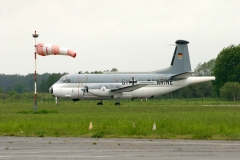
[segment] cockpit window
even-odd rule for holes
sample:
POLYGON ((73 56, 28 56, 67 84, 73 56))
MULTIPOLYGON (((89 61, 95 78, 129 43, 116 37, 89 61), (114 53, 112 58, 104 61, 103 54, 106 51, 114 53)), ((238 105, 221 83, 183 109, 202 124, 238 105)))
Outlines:
POLYGON ((63 76, 59 81, 65 83, 69 83, 70 81, 69 77, 68 79, 67 76, 63 76))

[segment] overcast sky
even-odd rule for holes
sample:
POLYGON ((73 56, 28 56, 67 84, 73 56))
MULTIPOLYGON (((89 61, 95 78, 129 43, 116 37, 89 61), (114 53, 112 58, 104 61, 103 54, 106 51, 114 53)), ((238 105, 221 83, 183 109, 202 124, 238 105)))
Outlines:
POLYGON ((39 1, 29 0, 0 0, 0 74, 19 74, 24 75, 34 72, 34 39, 32 35, 36 29, 39 35, 37 42, 56 44, 71 49, 77 53, 76 58, 65 56, 37 56, 37 72, 41 74, 46 72, 51 73, 61 73, 66 72, 73 73, 98 70, 102 71, 107 69, 116 68, 120 71, 153 71, 169 67, 175 46, 171 46, 168 44, 175 44, 176 40, 181 39, 189 41, 189 46, 190 58, 193 71, 199 62, 203 63, 217 57, 218 53, 224 48, 232 44, 240 44, 240 0, 194 0, 169 1, 163 0, 110 0, 43 0, 39 1))

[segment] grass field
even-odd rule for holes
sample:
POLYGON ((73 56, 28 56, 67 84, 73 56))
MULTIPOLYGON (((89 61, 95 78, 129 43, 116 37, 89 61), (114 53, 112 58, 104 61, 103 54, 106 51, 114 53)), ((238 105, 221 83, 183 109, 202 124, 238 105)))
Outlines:
POLYGON ((205 100, 199 99, 183 100, 150 100, 142 102, 138 101, 121 101, 122 106, 115 106, 113 101, 105 101, 103 106, 96 106, 97 101, 81 101, 74 103, 71 101, 62 101, 60 105, 56 106, 53 101, 41 103, 38 100, 38 111, 36 115, 32 110, 33 102, 0 102, 0 136, 18 136, 41 137, 93 137, 97 138, 106 137, 144 138, 185 139, 206 139, 229 140, 240 140, 240 104, 236 102, 218 101, 214 99, 205 100), (92 121, 94 129, 89 131, 89 125, 92 121), (152 130, 154 122, 156 125, 156 130, 152 130))

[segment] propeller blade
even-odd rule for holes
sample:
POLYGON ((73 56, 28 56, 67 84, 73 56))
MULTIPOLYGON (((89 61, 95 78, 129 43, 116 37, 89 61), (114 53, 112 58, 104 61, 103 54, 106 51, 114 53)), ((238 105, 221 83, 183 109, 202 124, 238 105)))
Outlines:
POLYGON ((88 92, 88 86, 86 86, 82 89, 81 89, 83 92, 82 100, 84 100, 85 92, 89 93, 88 92))

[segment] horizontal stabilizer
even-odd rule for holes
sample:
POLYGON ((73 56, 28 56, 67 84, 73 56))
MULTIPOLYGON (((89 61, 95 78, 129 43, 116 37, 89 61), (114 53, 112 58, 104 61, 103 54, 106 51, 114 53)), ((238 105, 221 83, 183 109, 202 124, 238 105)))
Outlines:
POLYGON ((194 73, 192 72, 186 72, 184 73, 178 74, 170 77, 173 79, 185 79, 189 77, 194 73))

